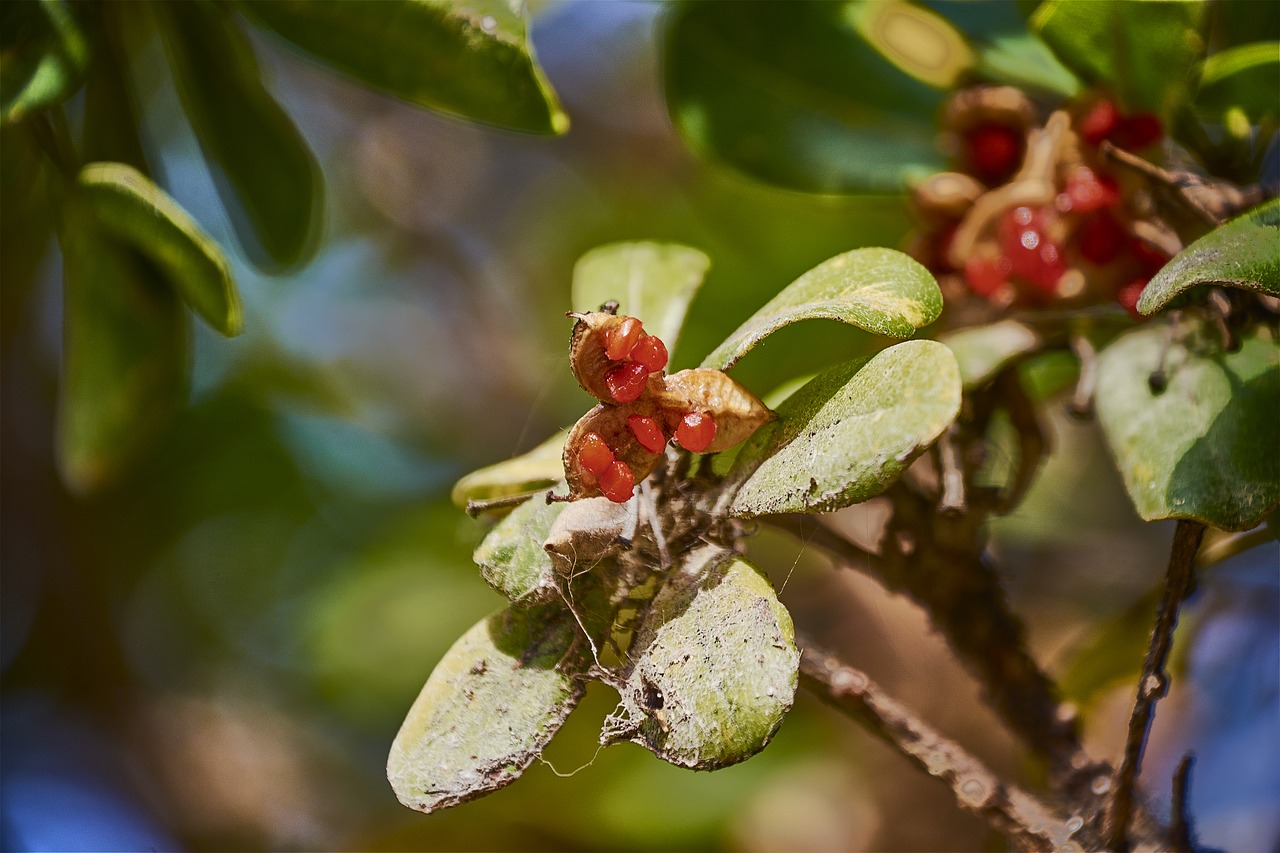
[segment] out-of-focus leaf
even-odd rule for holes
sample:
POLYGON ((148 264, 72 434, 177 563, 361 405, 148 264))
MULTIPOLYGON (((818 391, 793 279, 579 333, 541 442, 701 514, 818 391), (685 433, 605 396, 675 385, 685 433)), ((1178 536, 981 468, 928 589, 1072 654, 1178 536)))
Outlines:
POLYGON ((72 5, 64 0, 8 0, 0 6, 0 96, 3 124, 19 121, 32 113, 64 101, 78 89, 90 55, 89 43, 73 13, 72 5))
POLYGON ((910 179, 939 171, 945 162, 934 146, 934 116, 942 98, 941 93, 901 72, 865 42, 850 16, 857 8, 850 3, 802 2, 688 3, 673 10, 666 34, 665 54, 667 99, 674 123, 689 145, 702 156, 721 160, 759 179, 806 191, 829 192, 902 189, 910 179))
POLYGON ((363 0, 329 0, 319 3, 302 0, 275 0, 269 3, 245 2, 238 6, 257 21, 313 56, 371 86, 414 104, 511 129, 543 134, 559 134, 568 130, 569 120, 536 60, 528 39, 522 0, 384 0, 372 6, 363 0))
POLYGON ((125 13, 123 7, 116 4, 104 4, 100 10, 102 18, 94 47, 96 60, 93 74, 86 80, 84 106, 84 143, 82 156, 85 162, 111 161, 131 166, 144 175, 149 174, 148 158, 139 133, 139 118, 136 104, 127 77, 127 68, 114 16, 125 13))
POLYGON ((635 635, 619 709, 607 721, 600 740, 606 745, 626 741, 636 742, 672 764, 704 770, 717 769, 747 759, 767 746, 792 704, 798 676, 799 653, 795 645, 792 621, 767 579, 749 562, 714 545, 690 553, 657 595, 635 635))
POLYGON ((586 663, 586 643, 574 650, 574 617, 562 607, 543 606, 528 608, 513 605, 483 620, 461 637, 437 665, 409 712, 392 745, 386 772, 396 795, 404 805, 427 813, 466 801, 502 787, 518 778, 554 735, 583 695, 583 682, 576 676, 586 663))
POLYGON ((730 510, 734 515, 751 516, 789 512, 822 512, 861 502, 885 490, 957 416, 961 397, 961 377, 955 357, 945 345, 934 341, 909 341, 889 348, 868 359, 855 360, 826 371, 779 405, 777 422, 760 430, 740 452, 733 469, 746 479, 734 498, 730 510))
POLYGON ((850 4, 847 17, 865 40, 878 52, 896 67, 928 85, 945 89, 954 86, 974 66, 975 58, 967 42, 951 23, 923 7, 903 0, 877 0, 850 4))
POLYGON ((103 230, 143 255, 163 277, 214 329, 228 336, 239 334, 242 323, 241 306, 229 268, 216 244, 175 201, 136 169, 120 163, 95 163, 84 166, 77 178, 77 195, 103 230))
POLYGON ((562 454, 567 433, 560 432, 524 454, 475 471, 461 478, 452 489, 451 498, 459 508, 465 508, 469 500, 478 501, 529 493, 549 488, 564 477, 562 454))
POLYGON ((1280 43, 1272 41, 1243 45, 1223 50, 1207 58, 1203 65, 1199 89, 1195 101, 1196 108, 1212 120, 1220 122, 1225 112, 1233 108, 1241 108, 1252 123, 1257 124, 1266 121, 1275 123, 1280 117, 1280 43))
POLYGON ((496 590, 514 601, 556 589, 553 561, 543 546, 557 518, 570 504, 559 502, 549 504, 536 497, 522 503, 492 529, 473 554, 484 580, 496 590))
POLYGON ((710 264, 709 258, 701 251, 678 244, 639 242, 612 244, 596 248, 583 255, 575 265, 572 288, 572 307, 577 312, 597 311, 608 300, 619 301, 619 314, 637 317, 643 321, 648 332, 658 337, 673 353, 689 305, 701 284, 710 264))
POLYGON ((1280 296, 1280 199, 1273 199, 1216 229, 1185 248, 1152 278, 1141 294, 1137 307, 1142 314, 1153 314, 1189 288, 1205 284, 1220 284, 1260 291, 1275 296, 1280 296))
POLYGON ((726 370, 768 335, 789 324, 810 319, 831 319, 854 325, 874 333, 900 338, 909 337, 938 317, 942 307, 942 296, 934 277, 915 260, 898 251, 881 248, 865 248, 844 253, 828 260, 806 273, 783 290, 740 327, 703 361, 703 366, 726 370))
POLYGON ((295 125, 263 86, 253 48, 225 9, 205 0, 189 0, 185 2, 158 4, 175 80, 182 102, 242 244, 259 267, 287 269, 308 260, 315 248, 322 206, 322 183, 315 158, 295 125))
POLYGON ((1163 360, 1166 387, 1159 395, 1150 388, 1149 378, 1161 363, 1166 333, 1162 328, 1142 328, 1123 337, 1101 354, 1096 402, 1099 420, 1128 492, 1139 514, 1146 520, 1177 518, 1196 520, 1228 530, 1245 530, 1257 525, 1280 500, 1280 358, 1280 348, 1264 326, 1245 338, 1238 353, 1222 353, 1218 341, 1191 336, 1171 344, 1163 360))
POLYGON ((64 261, 64 352, 58 409, 57 456, 62 477, 71 490, 84 495, 108 485, 151 447, 184 396, 187 361, 187 322, 180 302, 162 275, 138 253, 101 233, 92 217, 74 204, 65 207, 59 235, 64 261))
POLYGON ((1201 30, 1207 5, 1199 0, 1155 0, 1097 3, 1084 0, 1044 0, 1031 19, 1032 26, 1067 66, 1089 82, 1098 83, 1113 91, 1127 111, 1153 111, 1167 122, 1185 101, 1194 82, 1191 75, 1205 48, 1201 30))
POLYGON ((950 348, 957 359, 964 388, 971 389, 980 386, 994 377, 1007 365, 1023 356, 1038 350, 1043 343, 1041 336, 1032 328, 1015 320, 1003 320, 986 326, 970 327, 943 336, 939 339, 950 348))

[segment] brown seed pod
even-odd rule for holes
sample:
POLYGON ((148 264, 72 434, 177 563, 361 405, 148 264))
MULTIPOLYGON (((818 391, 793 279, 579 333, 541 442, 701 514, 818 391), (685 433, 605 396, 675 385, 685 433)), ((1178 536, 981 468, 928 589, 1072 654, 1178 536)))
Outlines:
POLYGON ((962 134, 980 125, 993 124, 1010 127, 1023 131, 1029 128, 1035 118, 1036 110, 1034 105, 1024 92, 1017 88, 1006 86, 979 86, 958 91, 947 100, 942 117, 942 126, 946 130, 962 134))
POLYGON ((635 483, 639 483, 653 471, 663 457, 662 452, 654 453, 644 448, 628 425, 628 417, 637 414, 663 422, 656 405, 651 399, 642 398, 634 403, 623 406, 599 405, 581 418, 571 430, 566 440, 563 458, 566 478, 569 486, 569 501, 603 494, 599 478, 589 470, 579 455, 591 434, 601 438, 613 454, 615 460, 623 462, 631 471, 635 483))
POLYGON ((975 179, 962 173, 952 172, 935 173, 914 186, 911 191, 911 199, 916 213, 923 223, 930 228, 942 228, 958 222, 987 189, 975 179))
POLYGON ((544 543, 544 547, 557 571, 562 577, 569 577, 577 571, 585 570, 617 550, 618 542, 627 524, 628 512, 624 506, 601 497, 579 501, 564 509, 553 524, 544 543))
POLYGON ((664 431, 668 434, 674 434, 685 413, 704 412, 710 413, 716 424, 715 439, 701 452, 712 453, 723 451, 743 441, 762 425, 775 417, 774 413, 744 387, 720 370, 699 368, 682 371, 664 378, 660 388, 652 389, 651 396, 661 414, 664 431))
MULTIPOLYGON (((641 337, 647 337, 636 318, 602 312, 567 313, 576 320, 571 334, 570 359, 572 370, 581 387, 598 400, 611 405, 620 402, 610 388, 609 375, 636 363, 630 360, 629 353, 641 337)), ((645 381, 643 377, 635 377, 635 381, 624 384, 635 385, 637 381, 645 381)), ((632 388, 634 392, 643 393, 640 388, 632 388)), ((647 376, 651 383, 655 375, 647 376)), ((649 373, 642 368, 638 373, 649 373)))

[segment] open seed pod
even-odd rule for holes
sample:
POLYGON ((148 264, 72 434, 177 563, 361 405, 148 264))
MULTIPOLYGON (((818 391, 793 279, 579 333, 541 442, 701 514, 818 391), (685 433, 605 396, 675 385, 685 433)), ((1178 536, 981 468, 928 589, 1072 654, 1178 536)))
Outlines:
POLYGON ((664 429, 670 434, 677 434, 681 419, 688 413, 709 413, 715 424, 714 440, 697 452, 713 453, 723 451, 740 443, 775 416, 757 397, 722 371, 705 368, 683 370, 664 378, 660 387, 652 390, 652 396, 664 419, 664 429))
POLYGON ((664 455, 660 448, 656 453, 643 446, 628 422, 632 416, 644 417, 661 424, 657 407, 652 400, 646 398, 636 403, 624 406, 600 405, 582 417, 570 432, 566 441, 563 458, 570 500, 603 495, 617 502, 624 502, 630 498, 635 485, 652 473, 664 455), (615 466, 622 464, 627 471, 615 466))
POLYGON ((636 318, 601 312, 568 314, 576 319, 571 335, 570 356, 572 370, 582 388, 597 399, 610 404, 631 402, 643 394, 654 377, 660 375, 667 362, 667 350, 660 340, 644 332, 641 321, 636 318))

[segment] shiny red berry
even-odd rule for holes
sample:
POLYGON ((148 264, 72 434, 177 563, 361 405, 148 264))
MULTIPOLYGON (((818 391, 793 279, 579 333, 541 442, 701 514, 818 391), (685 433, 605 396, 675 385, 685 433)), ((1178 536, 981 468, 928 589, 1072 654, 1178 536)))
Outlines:
POLYGON ((701 412, 690 412, 684 416, 677 426, 676 436, 681 446, 690 451, 699 453, 705 450, 714 440, 717 430, 717 426, 709 413, 701 412))
POLYGON ((1145 148, 1159 141, 1164 135, 1163 126, 1158 117, 1150 113, 1138 113, 1122 119, 1111 138, 1119 147, 1131 150, 1137 150, 1145 148))
POLYGON ((642 334, 642 322, 635 317, 625 317, 618 323, 609 327, 604 333, 606 356, 612 360, 622 360, 629 355, 642 334))
POLYGON ((1118 127, 1120 120, 1119 112, 1114 102, 1105 99, 1100 101, 1081 119, 1078 130, 1081 137, 1088 145, 1096 146, 1109 137, 1118 127))
POLYGON ((599 477, 614 461, 614 454, 599 435, 593 432, 589 432, 584 437, 578 452, 578 459, 584 468, 594 476, 599 477))
POLYGON ((1132 316, 1136 319, 1141 318, 1136 306, 1139 299, 1148 282, 1147 278, 1139 278, 1120 288, 1116 295, 1116 301, 1132 316))
POLYGON ((631 402, 639 398, 645 389, 649 373, 643 365, 636 362, 625 362, 612 369, 605 377, 605 384, 611 396, 619 403, 631 402))
POLYGON ((1096 265, 1105 265, 1116 259, 1125 248, 1128 236, 1120 222, 1108 212, 1103 211, 1091 215, 1084 220, 1078 233, 1078 251, 1083 258, 1096 265))
POLYGON ((651 453, 660 453, 666 445, 666 437, 655 421, 651 418, 639 415, 631 415, 627 422, 628 426, 641 446, 651 453))
POLYGON ((971 291, 980 296, 987 298, 993 297, 1006 283, 1011 266, 1007 257, 994 258, 975 256, 966 260, 964 268, 965 279, 971 291))
POLYGON ((623 461, 615 461, 598 477, 598 484, 603 495, 613 502, 625 504, 633 495, 635 483, 634 476, 630 468, 623 461))
POLYGON ((1015 129, 1003 125, 987 124, 978 127, 966 135, 967 161, 970 172, 988 184, 1002 183, 1014 174, 1020 164, 1024 141, 1022 137, 1015 129))
POLYGON ((1009 260, 1011 275, 1047 294, 1053 294, 1056 290, 1057 282, 1067 268, 1060 247, 1046 236, 1050 218, 1042 211, 1024 207, 1020 207, 1006 213, 1000 223, 999 230, 1002 250, 1009 260))
POLYGON ((1059 209, 1080 214, 1086 214, 1117 204, 1120 199, 1118 185, 1110 176, 1099 175, 1084 165, 1073 171, 1067 180, 1064 193, 1065 203, 1059 203, 1059 209))
POLYGON ((643 335, 631 351, 632 360, 643 365, 651 374, 661 371, 668 364, 668 353, 666 347, 660 339, 652 335, 643 335))

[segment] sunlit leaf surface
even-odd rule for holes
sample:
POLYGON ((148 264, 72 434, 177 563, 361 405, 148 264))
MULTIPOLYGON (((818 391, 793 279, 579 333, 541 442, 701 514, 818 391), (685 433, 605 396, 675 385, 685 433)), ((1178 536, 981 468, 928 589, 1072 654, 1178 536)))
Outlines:
POLYGON ((510 599, 517 600, 538 592, 554 590, 554 568, 551 558, 544 549, 544 544, 558 516, 570 505, 562 502, 549 503, 537 496, 521 504, 491 530, 474 553, 474 558, 485 580, 495 589, 510 599))
POLYGON ((66 100, 77 90, 91 54, 88 41, 72 11, 72 4, 63 0, 39 0, 39 2, 7 2, 3 4, 3 27, 0 36, 0 95, 3 123, 19 121, 32 113, 66 100))
POLYGON ((566 433, 560 432, 524 454, 475 471, 461 478, 455 485, 451 494, 453 502, 460 508, 464 508, 469 500, 477 501, 528 493, 548 488, 564 476, 562 457, 566 433))
POLYGON ((1280 97, 1277 92, 1280 87, 1280 42, 1271 41, 1251 43, 1223 50, 1207 58, 1203 66, 1199 89, 1195 101, 1196 107, 1214 121, 1222 121, 1223 115, 1228 109, 1241 108, 1252 123, 1270 122, 1273 126, 1280 117, 1280 97))

